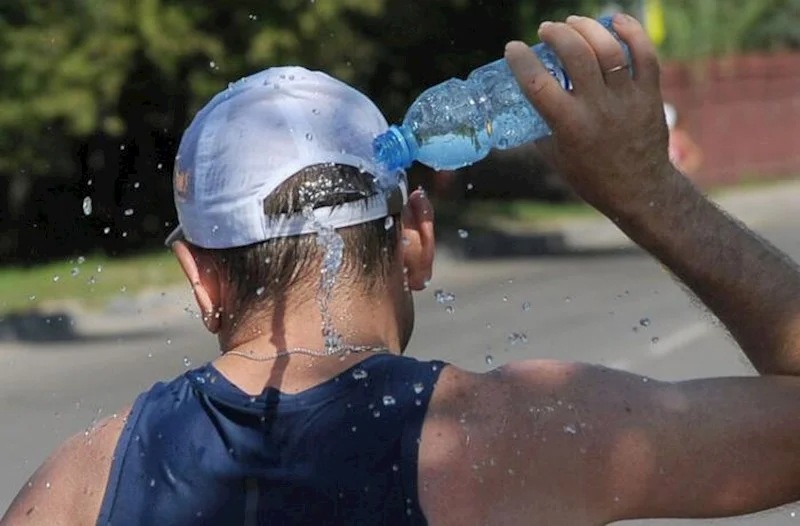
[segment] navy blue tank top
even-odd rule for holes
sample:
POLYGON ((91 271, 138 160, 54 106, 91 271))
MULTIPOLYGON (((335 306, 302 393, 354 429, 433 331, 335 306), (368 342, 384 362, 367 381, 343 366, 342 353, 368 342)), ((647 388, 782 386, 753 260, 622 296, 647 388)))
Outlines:
POLYGON ((159 383, 136 399, 117 445, 98 526, 180 525, 426 525, 418 500, 417 475, 419 442, 429 400, 444 364, 391 355, 375 355, 315 388, 291 396, 269 387, 261 396, 251 397, 229 382, 210 363, 166 383, 159 383))

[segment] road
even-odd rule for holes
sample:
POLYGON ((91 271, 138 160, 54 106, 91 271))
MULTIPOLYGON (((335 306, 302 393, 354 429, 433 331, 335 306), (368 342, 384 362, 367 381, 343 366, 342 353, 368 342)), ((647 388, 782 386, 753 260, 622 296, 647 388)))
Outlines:
MULTIPOLYGON (((623 368, 660 379, 673 380, 705 376, 753 374, 734 345, 656 263, 643 254, 636 252, 611 255, 519 259, 475 264, 435 278, 432 288, 418 297, 418 320, 410 355, 442 358, 470 369, 483 370, 519 358, 553 358, 589 361, 623 368), (440 287, 455 295, 452 312, 434 300, 434 291, 440 287)), ((201 324, 187 315, 165 321, 149 330, 105 340, 25 348, 0 346, 0 410, 5 424, 0 429, 0 510, 4 510, 31 472, 62 439, 90 425, 93 420, 114 412, 156 381, 183 372, 186 363, 197 364, 215 356, 215 343, 199 329, 201 324)), ((800 505, 750 517, 712 523, 782 526, 800 520, 800 505)), ((765 228, 764 234, 794 257, 800 260, 800 236, 790 223, 765 228)), ((690 525, 713 524, 708 521, 647 521, 628 525, 690 525)))

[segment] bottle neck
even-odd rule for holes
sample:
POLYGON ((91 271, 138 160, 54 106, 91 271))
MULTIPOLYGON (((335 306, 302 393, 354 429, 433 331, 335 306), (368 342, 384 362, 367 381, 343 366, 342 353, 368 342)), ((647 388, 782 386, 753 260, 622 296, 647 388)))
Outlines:
POLYGON ((387 131, 376 138, 373 145, 377 161, 390 171, 403 170, 411 166, 416 159, 418 151, 418 145, 416 140, 411 131, 405 126, 391 126, 387 131))

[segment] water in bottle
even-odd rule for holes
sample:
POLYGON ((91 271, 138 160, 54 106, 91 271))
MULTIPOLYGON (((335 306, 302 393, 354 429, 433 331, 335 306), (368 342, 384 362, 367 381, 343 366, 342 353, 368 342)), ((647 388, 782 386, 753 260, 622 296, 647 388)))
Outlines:
MULTIPOLYGON (((393 127, 375 139, 374 147, 377 160, 391 170, 408 168, 415 160, 436 170, 454 170, 474 163, 486 157, 492 149, 510 149, 551 134, 549 127, 523 94, 505 58, 475 69, 465 80, 451 79, 424 91, 409 108, 402 125, 393 127)), ((565 69, 551 47, 540 42, 532 48, 542 63, 565 90, 572 90, 572 85, 565 69)), ((614 34, 611 17, 603 17, 598 21, 614 34)), ((617 36, 625 51, 630 65, 629 51, 617 36)))

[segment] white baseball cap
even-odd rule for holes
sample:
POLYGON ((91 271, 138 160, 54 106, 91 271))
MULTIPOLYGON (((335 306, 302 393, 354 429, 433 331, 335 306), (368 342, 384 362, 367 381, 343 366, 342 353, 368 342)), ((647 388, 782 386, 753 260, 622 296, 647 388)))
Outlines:
POLYGON ((399 213, 408 198, 407 181, 403 172, 391 173, 376 162, 373 152, 373 139, 388 129, 388 122, 370 99, 350 86, 325 74, 298 67, 276 67, 245 77, 214 97, 195 117, 183 136, 176 157, 173 184, 179 227, 165 240, 168 246, 180 238, 203 248, 220 249, 245 246, 276 238, 315 233, 320 224, 331 228, 342 228, 372 221, 399 213), (313 219, 300 215, 266 216, 264 202, 282 183, 301 170, 317 164, 336 164, 354 167, 373 176, 379 190, 375 195, 340 205, 315 209, 313 219))

